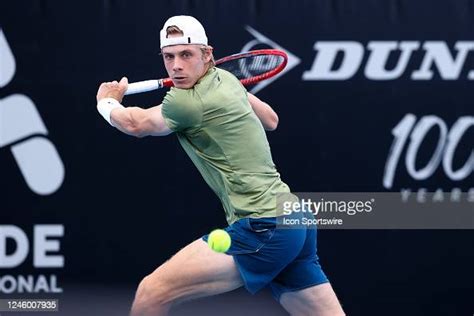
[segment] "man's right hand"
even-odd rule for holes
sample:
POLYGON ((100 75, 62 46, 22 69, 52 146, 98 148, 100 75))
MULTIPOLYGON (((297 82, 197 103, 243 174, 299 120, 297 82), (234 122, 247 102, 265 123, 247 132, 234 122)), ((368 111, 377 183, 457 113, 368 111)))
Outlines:
POLYGON ((128 85, 128 80, 125 76, 120 81, 120 82, 115 81, 111 82, 105 82, 101 84, 98 90, 96 98, 97 98, 97 102, 104 98, 112 98, 116 100, 121 103, 125 92, 127 91, 128 85))

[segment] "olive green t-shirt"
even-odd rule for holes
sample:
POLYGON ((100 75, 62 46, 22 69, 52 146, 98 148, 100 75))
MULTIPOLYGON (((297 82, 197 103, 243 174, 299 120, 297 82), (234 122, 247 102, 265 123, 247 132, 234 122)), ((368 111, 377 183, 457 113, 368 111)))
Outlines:
POLYGON ((207 183, 220 199, 226 213, 227 222, 231 224, 237 220, 246 217, 271 217, 279 215, 276 209, 276 193, 286 193, 290 191, 288 186, 281 180, 272 160, 270 149, 263 126, 249 104, 246 90, 234 76, 226 71, 213 67, 190 89, 171 88, 163 100, 162 113, 166 123, 177 135, 180 143, 207 183))

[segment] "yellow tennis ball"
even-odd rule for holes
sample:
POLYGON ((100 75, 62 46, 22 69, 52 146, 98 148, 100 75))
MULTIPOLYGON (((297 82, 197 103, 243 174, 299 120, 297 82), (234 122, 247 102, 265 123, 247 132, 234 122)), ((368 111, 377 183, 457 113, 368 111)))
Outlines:
POLYGON ((231 239, 228 233, 224 230, 220 229, 216 229, 211 232, 208 237, 208 244, 212 250, 217 251, 215 252, 223 253, 227 251, 230 247, 231 245, 231 239))

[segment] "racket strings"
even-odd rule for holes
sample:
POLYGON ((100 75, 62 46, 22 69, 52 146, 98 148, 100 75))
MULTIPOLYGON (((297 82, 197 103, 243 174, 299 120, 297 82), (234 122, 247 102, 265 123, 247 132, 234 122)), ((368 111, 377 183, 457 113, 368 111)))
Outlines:
POLYGON ((259 76, 273 70, 279 66, 284 62, 284 58, 282 56, 274 55, 256 55, 252 56, 249 56, 224 62, 216 66, 222 69, 226 70, 230 72, 234 75, 240 80, 259 76))

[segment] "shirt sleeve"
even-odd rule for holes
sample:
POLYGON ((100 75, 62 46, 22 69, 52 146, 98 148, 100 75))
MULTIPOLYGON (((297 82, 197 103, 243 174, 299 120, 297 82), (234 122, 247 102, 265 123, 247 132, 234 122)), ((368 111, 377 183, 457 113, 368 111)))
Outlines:
POLYGON ((172 88, 165 96, 162 104, 162 114, 166 123, 170 129, 176 132, 181 132, 191 128, 196 128, 200 126, 203 118, 203 107, 200 99, 192 89, 182 89, 172 88))

